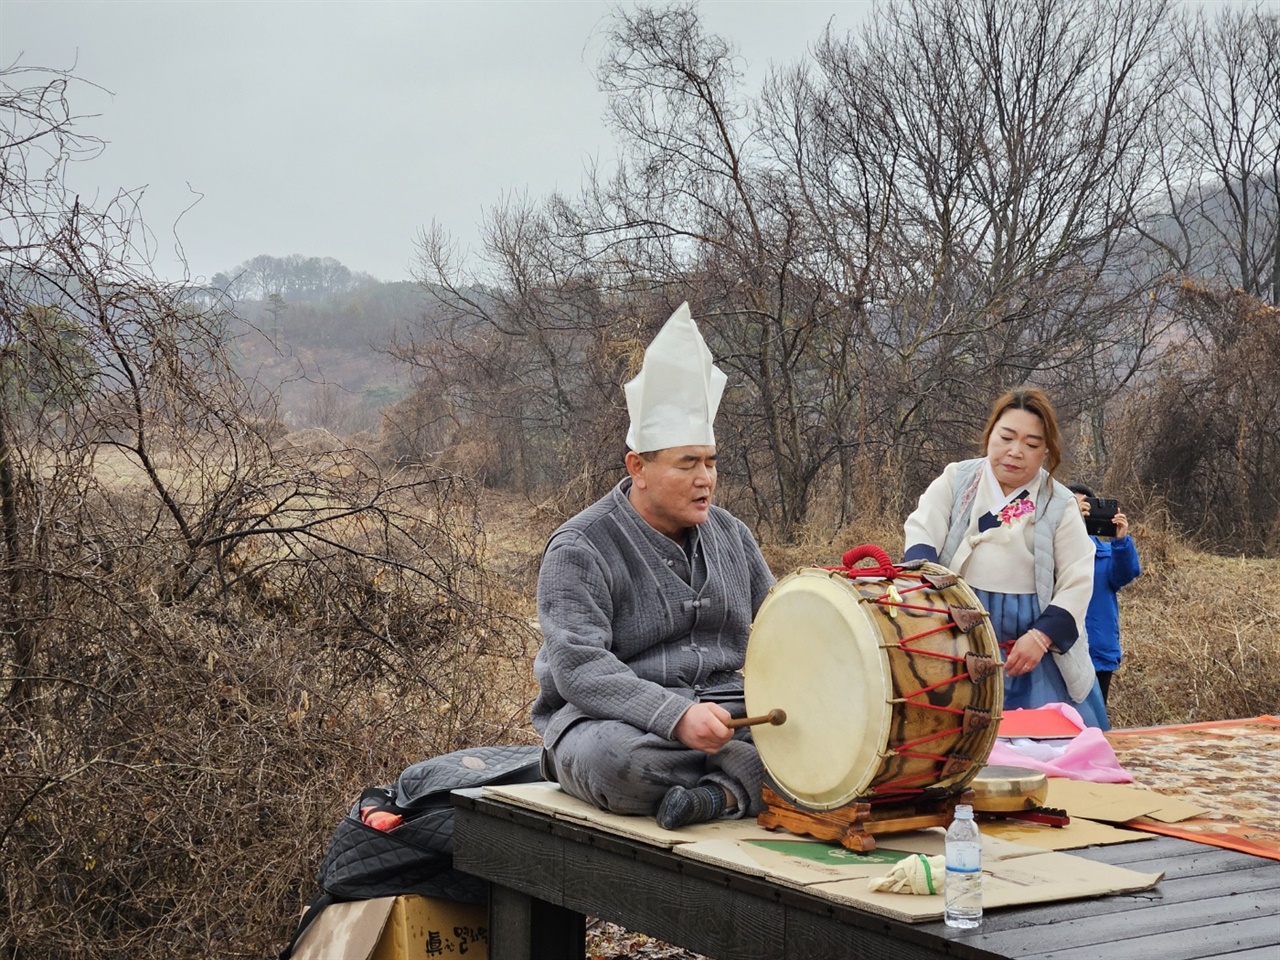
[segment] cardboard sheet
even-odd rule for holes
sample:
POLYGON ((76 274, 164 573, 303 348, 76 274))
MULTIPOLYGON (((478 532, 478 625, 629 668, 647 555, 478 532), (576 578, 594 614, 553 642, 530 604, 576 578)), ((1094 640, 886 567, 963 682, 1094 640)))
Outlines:
POLYGON ((754 819, 723 820, 684 827, 677 831, 664 830, 650 817, 628 816, 601 811, 567 794, 556 784, 544 782, 485 788, 485 794, 498 796, 515 804, 568 820, 587 823, 606 832, 670 849, 676 845, 697 840, 707 840, 730 836, 736 839, 772 839, 777 836, 774 832, 757 825, 754 819))
POLYGON ((1157 794, 1162 802, 1156 810, 1149 812, 1144 816, 1162 823, 1172 824, 1197 818, 1209 812, 1206 808, 1188 800, 1162 794, 1157 794))
POLYGON ((297 960, 332 960, 339 959, 366 960, 376 947, 391 913, 395 898, 387 897, 372 900, 338 903, 328 906, 304 933, 292 955, 297 960))
POLYGON ((791 841, 769 842, 742 842, 730 839, 699 841, 681 845, 676 849, 680 855, 754 876, 766 877, 785 886, 801 888, 814 884, 856 878, 867 878, 885 875, 900 858, 910 855, 899 851, 876 850, 865 854, 847 850, 840 846, 795 838, 791 841), (801 853, 794 848, 809 848, 801 853))
MULTIPOLYGON (((881 835, 877 837, 878 846, 885 849, 891 849, 909 853, 919 853, 932 856, 943 852, 944 828, 935 828, 930 830, 914 831, 909 833, 881 835)), ((1040 853, 1042 850, 993 836, 983 835, 983 862, 987 863, 1040 853)))
MULTIPOLYGON (((679 855, 733 869, 755 876, 763 876, 787 886, 800 888, 840 880, 884 876, 901 858, 918 853, 933 856, 943 853, 943 835, 940 829, 879 836, 876 850, 865 852, 851 851, 837 844, 822 842, 778 831, 768 839, 741 839, 732 837, 681 844, 672 849, 679 855)), ((983 860, 988 865, 1015 858, 1043 854, 1042 850, 991 837, 984 837, 983 860)))
MULTIPOLYGON (((989 865, 984 861, 983 878, 983 911, 1006 907, 1146 890, 1156 886, 1164 874, 1144 874, 1121 867, 1098 863, 1063 853, 1043 852, 1033 856, 1008 858, 989 865)), ((868 878, 879 875, 874 873, 864 877, 813 884, 806 887, 808 893, 906 922, 924 922, 942 918, 944 905, 943 895, 908 895, 871 892, 868 878)))
POLYGON ((1053 777, 1049 779, 1049 792, 1045 807, 1065 809, 1069 816, 1122 825, 1143 816, 1151 816, 1163 822, 1190 818, 1205 813, 1204 809, 1176 798, 1131 785, 1110 783, 1096 783, 1053 777))
POLYGON ((1126 829, 1073 816, 1070 823, 1063 827, 1057 827, 1016 820, 982 820, 979 825, 984 835, 1024 846, 1046 850, 1061 851, 1084 848, 1089 846, 1142 841, 1151 838, 1150 834, 1131 829, 1126 829))
POLYGON ((1163 877, 1163 873, 1143 873, 1123 867, 1093 861, 1061 852, 1046 852, 1035 856, 1001 861, 991 870, 984 869, 983 886, 983 909, 1142 891, 1154 888, 1163 877))
MULTIPOLYGON (((942 897, 871 893, 867 881, 887 874, 902 856, 915 853, 938 855, 943 851, 943 830, 936 828, 877 836, 877 850, 861 853, 793 834, 761 828, 752 820, 719 821, 671 831, 661 829, 649 818, 607 814, 569 796, 552 783, 484 788, 486 794, 612 833, 670 849, 674 854, 767 880, 911 923, 936 919, 942 915, 942 897)), ((1149 889, 1161 879, 1161 875, 1141 873, 1045 849, 1043 845, 1023 843, 984 831, 984 909, 1149 889)), ((1097 836, 1115 828, 1080 826, 1077 837, 1097 836)), ((1065 831, 1042 828, 1062 836, 1065 831)))

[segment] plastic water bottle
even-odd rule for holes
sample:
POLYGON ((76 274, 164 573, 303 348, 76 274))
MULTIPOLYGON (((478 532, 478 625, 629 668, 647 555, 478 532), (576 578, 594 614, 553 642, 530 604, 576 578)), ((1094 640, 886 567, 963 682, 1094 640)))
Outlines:
POLYGON ((971 805, 957 804, 954 811, 954 820, 946 831, 945 842, 945 922, 949 927, 974 928, 981 924, 982 914, 981 883, 981 839, 971 805))

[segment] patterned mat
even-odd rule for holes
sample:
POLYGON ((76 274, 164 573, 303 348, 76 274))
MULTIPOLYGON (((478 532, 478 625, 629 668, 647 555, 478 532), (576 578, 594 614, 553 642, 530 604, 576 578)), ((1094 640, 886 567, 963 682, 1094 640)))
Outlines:
POLYGON ((1106 734, 1122 766, 1133 774, 1137 785, 1193 802, 1212 812, 1204 816, 1167 825, 1144 817, 1128 823, 1133 827, 1280 860, 1280 717, 1262 716, 1254 719, 1111 731, 1106 734))

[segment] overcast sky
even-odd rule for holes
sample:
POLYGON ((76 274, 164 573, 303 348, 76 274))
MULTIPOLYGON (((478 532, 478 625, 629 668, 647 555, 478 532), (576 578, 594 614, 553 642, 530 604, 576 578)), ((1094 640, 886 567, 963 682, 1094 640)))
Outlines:
MULTIPOLYGON (((408 279, 417 231, 436 220, 464 246, 476 244, 481 211, 513 192, 540 198, 555 190, 574 193, 592 156, 611 163, 615 149, 601 119, 605 104, 593 77, 611 4, 602 0, 516 0, 409 2, 281 0, 97 0, 0 0, 0 62, 70 69, 110 94, 82 85, 71 94, 76 113, 98 114, 77 126, 110 142, 104 154, 74 171, 72 185, 86 197, 146 186, 142 215, 157 240, 156 272, 169 280, 182 276, 173 235, 175 222, 193 279, 231 268, 257 254, 329 256, 384 280, 408 279)), ((870 0, 702 0, 703 24, 736 45, 756 86, 771 64, 788 64, 803 56, 829 22, 845 33, 869 12, 870 0)))

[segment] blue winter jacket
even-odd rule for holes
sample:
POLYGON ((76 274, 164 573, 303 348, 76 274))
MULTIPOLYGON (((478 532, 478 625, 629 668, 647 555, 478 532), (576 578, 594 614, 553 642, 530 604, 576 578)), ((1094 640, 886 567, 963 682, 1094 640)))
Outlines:
POLYGON ((1095 546, 1095 567, 1093 591, 1086 615, 1086 626, 1091 657, 1096 671, 1115 671, 1121 662, 1118 591, 1140 575, 1141 569, 1138 553, 1132 536, 1108 541, 1091 536, 1095 546))

